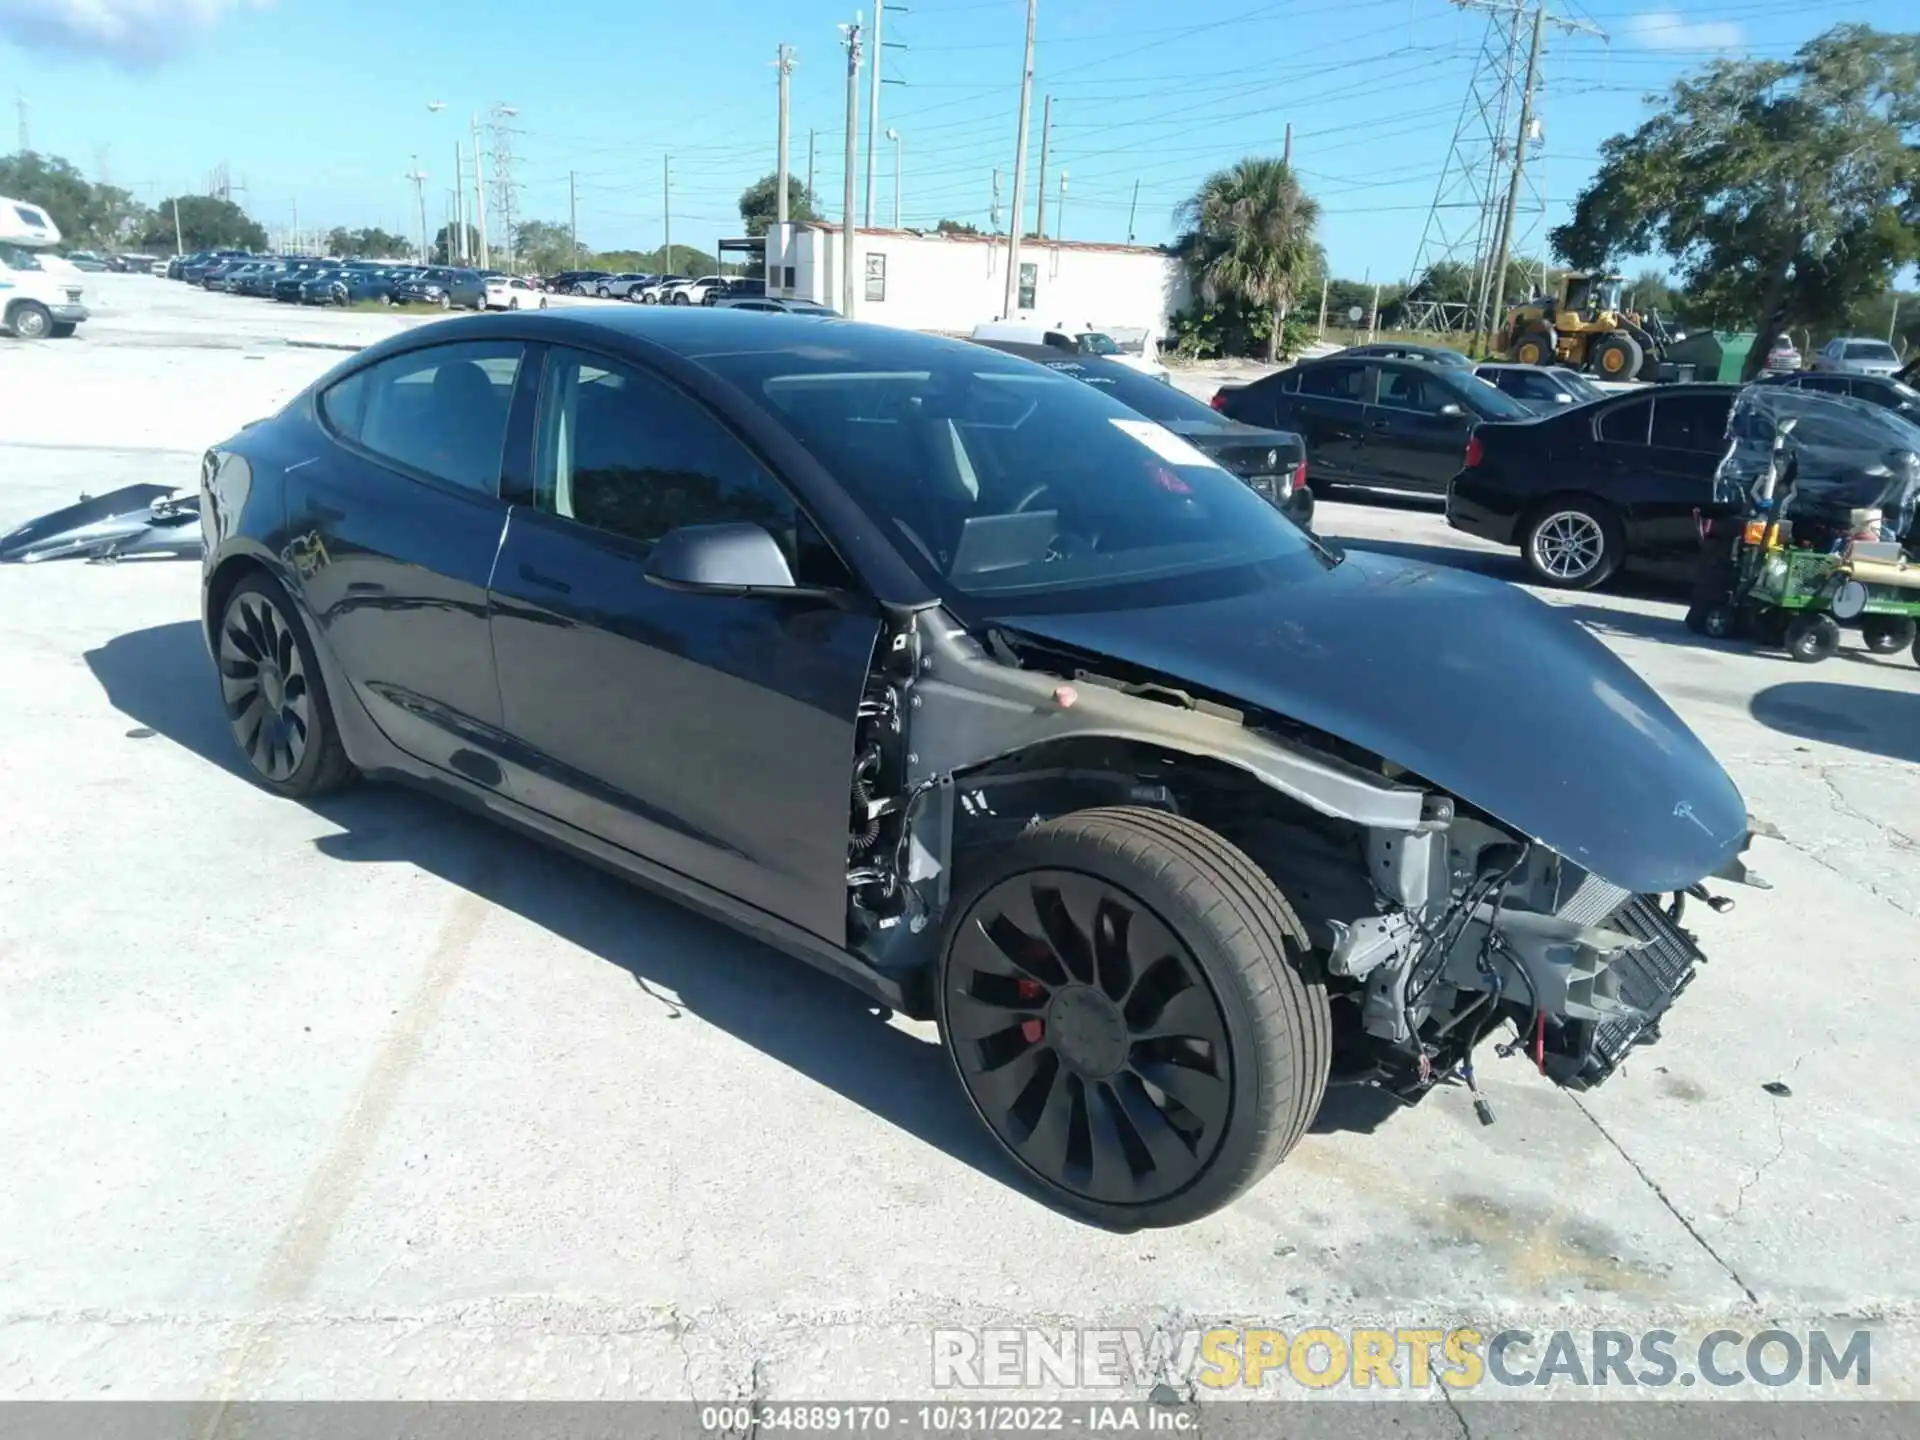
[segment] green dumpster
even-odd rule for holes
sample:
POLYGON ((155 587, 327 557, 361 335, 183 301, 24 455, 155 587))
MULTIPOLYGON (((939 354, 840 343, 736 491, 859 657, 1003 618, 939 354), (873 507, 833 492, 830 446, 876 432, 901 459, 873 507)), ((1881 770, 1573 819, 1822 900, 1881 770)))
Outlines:
POLYGON ((1671 364, 1695 366, 1694 379, 1701 381, 1738 382, 1752 347, 1757 337, 1755 332, 1700 331, 1667 346, 1664 359, 1671 364))

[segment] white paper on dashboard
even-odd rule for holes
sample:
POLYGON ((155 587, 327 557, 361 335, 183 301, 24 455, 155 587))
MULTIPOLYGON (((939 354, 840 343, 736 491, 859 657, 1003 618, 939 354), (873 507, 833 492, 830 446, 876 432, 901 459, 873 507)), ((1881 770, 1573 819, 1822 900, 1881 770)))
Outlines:
POLYGON ((1183 438, 1151 421, 1116 418, 1110 418, 1111 424, 1137 441, 1167 463, 1179 466, 1199 466, 1219 468, 1216 462, 1183 438))

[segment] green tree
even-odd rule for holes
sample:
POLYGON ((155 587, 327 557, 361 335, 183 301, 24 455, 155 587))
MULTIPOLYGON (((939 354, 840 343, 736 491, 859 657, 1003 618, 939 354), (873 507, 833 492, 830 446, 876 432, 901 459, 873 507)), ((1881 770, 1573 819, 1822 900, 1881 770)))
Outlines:
MULTIPOLYGON (((777 173, 770 173, 746 188, 739 197, 738 208, 747 236, 762 236, 777 219, 778 182, 777 173)), ((788 212, 790 222, 798 223, 820 219, 814 196, 800 179, 790 174, 788 178, 788 212)))
POLYGON ((410 257, 414 252, 416 242, 376 227, 354 229, 336 227, 328 233, 326 247, 330 255, 341 257, 366 258, 389 258, 410 257))
POLYGON ((113 249, 134 241, 145 229, 149 214, 125 189, 89 182, 73 164, 59 157, 28 151, 0 157, 0 193, 31 202, 43 208, 61 231, 64 245, 74 248, 113 249))
POLYGON ((671 254, 671 265, 665 246, 648 251, 622 250, 599 252, 591 256, 585 263, 597 268, 617 273, 631 272, 652 274, 669 273, 696 276, 718 273, 718 261, 711 255, 690 246, 674 245, 671 254))
POLYGON ((934 228, 936 233, 952 234, 977 235, 981 233, 978 227, 970 223, 943 218, 937 222, 934 228))
POLYGON ((227 248, 264 251, 269 243, 265 229, 230 200, 200 195, 184 195, 163 201, 151 212, 141 239, 144 247, 171 251, 176 241, 175 212, 177 206, 180 242, 186 251, 227 248))
POLYGON ((575 268, 576 249, 570 229, 562 224, 535 220, 523 222, 515 227, 514 255, 516 266, 527 273, 550 276, 562 270, 575 268))
MULTIPOLYGON (((1721 60, 1673 84, 1663 110, 1631 133, 1605 142, 1599 173, 1578 199, 1573 219, 1553 232, 1554 249, 1577 266, 1598 267, 1612 255, 1663 252, 1676 260, 1689 289, 1724 319, 1740 317, 1765 336, 1798 325, 1830 325, 1858 300, 1887 290, 1895 273, 1920 253, 1920 34, 1887 34, 1859 25, 1840 25, 1804 45, 1789 60, 1721 60)), ((1747 379, 1764 365, 1766 346, 1756 344, 1747 361, 1747 379)))
POLYGON ((1207 177, 1193 196, 1178 207, 1177 219, 1187 232, 1180 245, 1201 299, 1211 304, 1232 300, 1271 316, 1265 339, 1268 360, 1277 360, 1287 313, 1305 282, 1316 281, 1323 258, 1314 237, 1320 206, 1302 190, 1293 171, 1283 160, 1250 156, 1207 177))
MULTIPOLYGON (((480 252, 480 237, 476 226, 463 223, 465 260, 460 260, 450 255, 450 242, 456 232, 450 225, 443 224, 434 236, 429 249, 429 263, 444 265, 459 263, 477 265, 480 252)), ((413 247, 412 242, 407 242, 407 248, 410 253, 413 247)))

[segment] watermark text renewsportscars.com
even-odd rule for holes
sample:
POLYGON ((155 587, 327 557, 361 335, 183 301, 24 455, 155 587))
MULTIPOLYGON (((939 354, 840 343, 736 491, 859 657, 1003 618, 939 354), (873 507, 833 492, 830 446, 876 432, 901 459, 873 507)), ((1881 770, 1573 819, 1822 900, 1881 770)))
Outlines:
POLYGON ((1871 1333, 1865 1330, 1717 1329, 1695 1337, 1664 1329, 1541 1330, 1458 1327, 1308 1328, 1292 1331, 1253 1327, 1184 1330, 1003 1328, 935 1330, 932 1335, 932 1384, 939 1389, 970 1390, 1147 1388, 1164 1382, 1202 1392, 1423 1389, 1435 1383, 1460 1392, 1498 1387, 1725 1388, 1747 1385, 1859 1393, 1871 1385, 1871 1333))

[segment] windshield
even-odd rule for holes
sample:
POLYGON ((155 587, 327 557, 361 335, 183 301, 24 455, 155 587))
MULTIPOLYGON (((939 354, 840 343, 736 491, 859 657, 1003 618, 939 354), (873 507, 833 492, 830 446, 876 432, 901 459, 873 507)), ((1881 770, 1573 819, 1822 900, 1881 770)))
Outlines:
POLYGON ((1845 358, 1853 360, 1870 360, 1897 363, 1899 358, 1897 354, 1889 344, 1876 341, 1848 343, 1845 350, 1845 358))
POLYGON ((1282 560, 1324 565, 1332 561, 1265 500, 1180 438, 1089 385, 1009 357, 912 345, 894 366, 823 346, 805 353, 734 353, 709 357, 703 362, 746 392, 821 461, 937 590, 986 597, 1042 596, 1282 560))
POLYGON ((1078 336, 1078 347, 1084 353, 1106 356, 1121 354, 1119 347, 1110 336, 1099 332, 1087 332, 1078 336))
POLYGON ((44 269, 33 252, 17 245, 0 242, 0 259, 9 267, 18 271, 38 271, 44 269))
POLYGON ((1495 420, 1532 419, 1536 413, 1482 377, 1472 376, 1470 388, 1464 384, 1457 393, 1467 399, 1468 407, 1481 418, 1495 420))
POLYGON ((1587 401, 1605 398, 1606 392, 1580 374, 1568 369, 1556 367, 1549 371, 1560 389, 1573 396, 1576 401, 1587 401))

